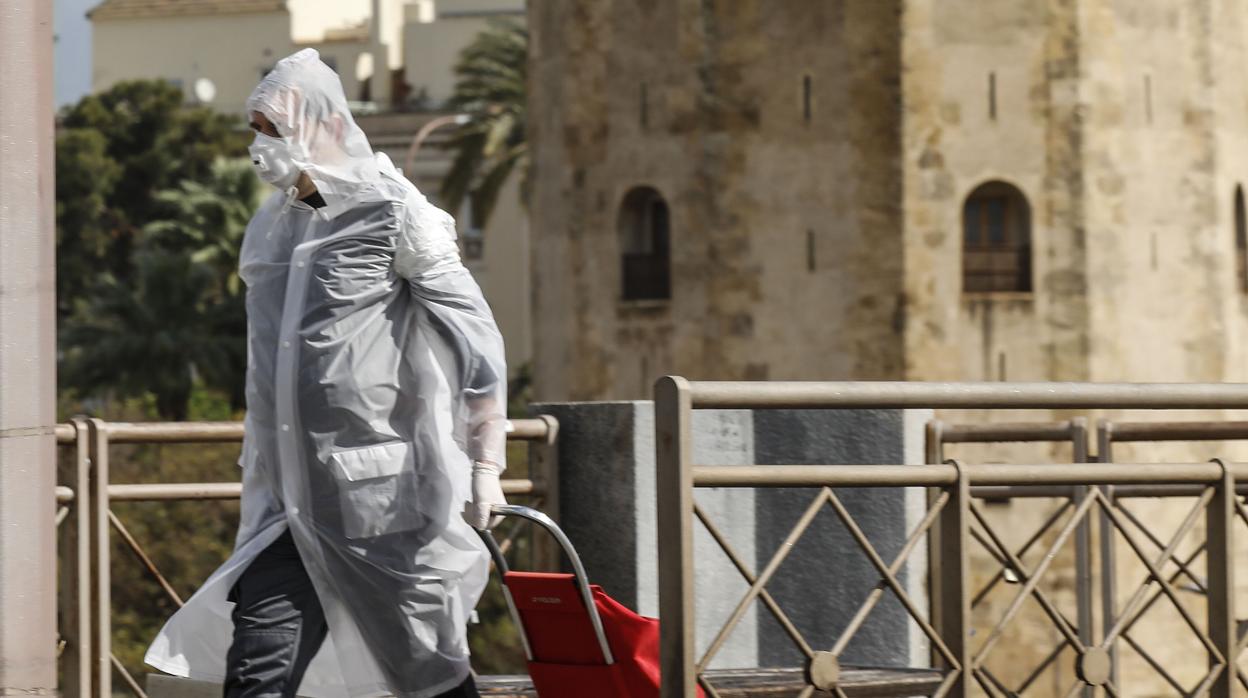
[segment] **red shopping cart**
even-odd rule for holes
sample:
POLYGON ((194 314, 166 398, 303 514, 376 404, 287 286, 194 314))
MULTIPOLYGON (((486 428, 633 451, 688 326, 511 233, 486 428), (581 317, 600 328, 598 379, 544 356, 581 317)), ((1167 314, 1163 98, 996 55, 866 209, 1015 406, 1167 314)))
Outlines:
POLYGON ((659 620, 640 616, 607 595, 600 586, 590 585, 580 558, 566 535, 551 518, 527 506, 508 505, 493 507, 494 515, 519 517, 538 525, 554 537, 571 563, 574 573, 525 572, 511 571, 497 543, 488 531, 481 533, 502 579, 505 597, 520 634, 534 686, 539 698, 655 698, 659 693, 659 620))

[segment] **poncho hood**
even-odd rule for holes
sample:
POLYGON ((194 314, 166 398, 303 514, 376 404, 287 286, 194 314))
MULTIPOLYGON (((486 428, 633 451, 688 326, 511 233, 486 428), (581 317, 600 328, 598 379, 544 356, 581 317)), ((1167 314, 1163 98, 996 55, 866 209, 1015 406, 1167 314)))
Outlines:
POLYGON ((353 119, 339 76, 322 61, 315 49, 307 48, 280 60, 255 88, 245 104, 248 112, 257 111, 265 115, 290 144, 292 158, 298 167, 309 175, 327 204, 325 214, 332 218, 356 201, 367 198, 367 192, 375 187, 381 176, 380 167, 366 136, 353 119))

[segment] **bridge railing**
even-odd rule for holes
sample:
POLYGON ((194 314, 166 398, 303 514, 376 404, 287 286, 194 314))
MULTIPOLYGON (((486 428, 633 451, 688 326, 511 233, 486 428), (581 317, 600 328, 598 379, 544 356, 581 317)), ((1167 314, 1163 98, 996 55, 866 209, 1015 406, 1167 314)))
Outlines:
MULTIPOLYGON (((1248 421, 1115 421, 1099 419, 1095 433, 1089 433, 1086 418, 1079 417, 1065 421, 1022 423, 949 424, 935 419, 927 425, 926 445, 927 463, 945 463, 948 444, 1070 443, 1073 462, 1113 462, 1115 443, 1201 442, 1207 444, 1248 440, 1248 421)), ((1084 520, 1076 529, 1076 572, 1074 581, 1081 637, 1091 635, 1093 608, 1100 604, 1102 627, 1114 627, 1118 596, 1117 552, 1113 535, 1097 535, 1095 552, 1090 522, 1084 520), (1099 556, 1094 565, 1093 552, 1099 556)), ((1172 671, 1131 633, 1139 619, 1125 627, 1119 638, 1147 663, 1169 687, 1181 692, 1185 689, 1172 671)), ((1206 594, 1205 582, 1192 569, 1206 549, 1203 541, 1181 559, 1175 558, 1176 571, 1171 575, 1171 584, 1183 581, 1186 593, 1206 594)), ((1015 693, 1024 694, 1059 657, 1067 644, 1061 640, 1015 689, 1015 693)), ((1014 495, 1036 497, 1046 493, 1040 488, 1019 489, 972 487, 972 495, 996 502, 1014 495)), ((1065 508, 1061 508, 1035 529, 1019 551, 1020 558, 1045 536, 1052 534, 1065 508)), ((1003 567, 972 599, 973 612, 1002 581, 1019 581, 1003 567)), ((1120 512, 1133 523, 1152 546, 1161 551, 1166 545, 1128 509, 1120 506, 1120 512)), ((1137 488, 1102 486, 1102 494, 1109 499, 1137 497, 1148 493, 1137 488)), ((1115 681, 1121 680, 1119 643, 1110 645, 1111 671, 1115 681)), ((1146 610, 1165 598, 1161 591, 1156 589, 1145 604, 1146 610)), ((1112 523, 1104 512, 1100 513, 1099 531, 1112 531, 1112 523)), ((1179 496, 1183 489, 1170 487, 1170 493, 1179 496)))
MULTIPOLYGON (((243 422, 128 423, 79 418, 56 427, 57 442, 62 449, 73 453, 72 481, 57 487, 58 511, 56 517, 62 554, 59 575, 59 649, 63 672, 62 695, 71 698, 112 698, 114 675, 138 698, 147 698, 142 687, 113 653, 111 580, 113 535, 118 538, 174 604, 180 608, 184 601, 113 508, 114 502, 239 500, 242 488, 239 481, 176 483, 115 483, 110 478, 110 449, 119 444, 198 444, 243 442, 243 422)), ((520 497, 554 517, 558 515, 556 449, 558 422, 545 414, 535 419, 510 420, 507 440, 529 443, 528 477, 504 477, 502 484, 507 497, 520 497)), ((536 556, 548 565, 558 565, 558 551, 538 535, 532 545, 536 556)), ((505 552, 513 546, 523 528, 513 521, 504 535, 498 535, 505 552)))
MULTIPOLYGON (((949 424, 937 419, 928 423, 925 436, 926 463, 938 464, 947 462, 946 446, 953 444, 1010 444, 1027 443, 1070 444, 1072 463, 1086 463, 1096 459, 1089 454, 1087 418, 1077 417, 1073 419, 1050 422, 997 422, 977 424, 949 424)), ((1093 577, 1093 535, 1091 521, 1086 518, 1075 527, 1075 569, 1074 582, 1077 622, 1080 641, 1087 645, 1092 643, 1095 585, 1093 577)), ((1051 535, 1064 516, 1086 496, 1086 487, 1063 500, 1062 505, 1048 514, 1017 551, 1017 558, 1023 558, 1046 536, 1051 535)), ((970 608, 972 615, 987 602, 989 596, 1003 583, 1019 583, 1018 575, 1003 558, 993 556, 1002 566, 972 598, 970 608)), ((1008 501, 1015 497, 1040 497, 1047 494, 1039 488, 983 487, 972 487, 972 496, 993 502, 1008 501)), ((1026 693, 1061 656, 1069 644, 1063 637, 1013 690, 1020 695, 1026 693)), ((1114 575, 1113 569, 1102 565, 1101 574, 1114 575)), ((1083 691, 1084 698, 1092 698, 1093 692, 1090 686, 1083 691)), ((938 556, 940 550, 929 548, 929 556, 938 556)), ((939 609, 931 609, 931 618, 939 617, 939 609)), ((939 570, 938 560, 931 568, 939 570)), ((929 544, 934 546, 936 540, 930 539, 929 544)), ((940 657, 933 655, 933 660, 938 662, 940 657)))
MULTIPOLYGON (((1087 455, 1085 422, 950 428, 943 438, 929 442, 929 464, 703 466, 692 461, 692 410, 702 408, 901 408, 1087 410, 1112 409, 1199 410, 1248 409, 1248 385, 937 384, 933 383, 700 383, 669 376, 656 384, 659 544, 662 698, 693 696, 698 685, 712 698, 719 694, 705 671, 747 610, 758 602, 771 613, 805 658, 803 698, 821 690, 842 697, 840 657, 873 608, 891 593, 929 641, 941 679, 932 696, 1019 695, 1036 678, 1034 672, 1020 685, 1009 686, 988 667, 987 660, 1001 646, 1026 603, 1035 605, 1060 638, 1059 648, 1043 661, 1049 665, 1064 649, 1073 654, 1072 680, 1057 695, 1133 695, 1115 672, 1114 653, 1120 641, 1130 643, 1130 630, 1164 598, 1196 640, 1205 659, 1194 685, 1179 685, 1174 667, 1142 652, 1140 656, 1181 694, 1231 696, 1238 683, 1248 690, 1248 677, 1237 665, 1246 644, 1237 627, 1234 568, 1236 527, 1248 523, 1248 512, 1239 496, 1248 492, 1248 464, 1217 460, 1200 463, 1119 463, 965 464, 942 458, 944 442, 1071 441, 1074 460, 1097 460, 1087 455), (877 574, 877 583, 834 643, 825 648, 811 645, 766 588, 819 513, 830 508, 877 574), (808 506, 776 552, 757 572, 737 553, 694 499, 694 490, 707 487, 808 488, 813 492, 808 506), (1056 555, 1074 541, 1079 578, 1091 576, 1089 528, 1097 521, 1103 546, 1127 548, 1147 572, 1127 595, 1107 597, 1099 626, 1092 621, 1090 587, 1072 619, 1056 604, 1052 580, 1056 555), (749 589, 700 657, 696 655, 693 535, 699 521, 740 572, 749 589), (926 510, 893 559, 886 560, 846 508, 836 488, 925 488, 929 493, 926 510), (1017 533, 994 524, 984 498, 1054 498, 1059 508, 1021 548, 1008 542, 1017 533), (998 616, 972 615, 973 605, 990 589, 973 589, 970 568, 972 546, 983 547, 999 567, 988 586, 1013 580, 1018 588, 998 616), (1158 535, 1152 522, 1134 515, 1123 504, 1133 497, 1162 498, 1183 506, 1183 518, 1171 535, 1158 535), (928 603, 912 597, 898 575, 925 539, 930 542, 928 603), (1175 585, 1182 578, 1200 586, 1204 612, 1191 611, 1175 585), (1195 555, 1179 556, 1180 546, 1195 542, 1205 555, 1204 576, 1192 568, 1195 555), (1022 558, 1037 549, 1029 565, 1022 558)), ((1158 438, 1169 432, 1137 426, 1117 432, 1158 438)), ((1225 427, 1192 430, 1234 439, 1243 432, 1225 427)))

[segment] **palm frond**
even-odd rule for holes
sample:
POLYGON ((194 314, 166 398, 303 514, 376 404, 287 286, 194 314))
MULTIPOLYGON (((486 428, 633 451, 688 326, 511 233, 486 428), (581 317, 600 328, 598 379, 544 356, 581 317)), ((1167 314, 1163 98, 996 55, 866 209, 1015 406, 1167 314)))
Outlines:
MULTIPOLYGON (((470 120, 456 131, 444 146, 456 152, 453 163, 441 186, 442 202, 451 212, 458 211, 466 197, 472 199, 474 225, 483 228, 487 225, 507 178, 517 171, 525 178, 528 173, 528 151, 525 146, 527 59, 528 33, 522 25, 504 21, 494 21, 463 50, 455 66, 457 83, 448 107, 469 115, 470 120)), ((527 181, 521 181, 521 191, 528 191, 527 181)))

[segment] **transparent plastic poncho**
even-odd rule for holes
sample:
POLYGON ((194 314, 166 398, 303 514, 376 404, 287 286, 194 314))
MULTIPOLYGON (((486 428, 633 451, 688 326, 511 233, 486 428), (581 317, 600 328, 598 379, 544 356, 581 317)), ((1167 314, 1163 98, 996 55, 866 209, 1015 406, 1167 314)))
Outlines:
POLYGON ((461 683, 470 672, 465 625, 487 581, 487 556, 478 536, 460 515, 469 496, 472 460, 505 464, 506 373, 502 338, 479 288, 460 260, 453 218, 428 202, 382 155, 375 155, 350 113, 339 79, 312 49, 306 49, 279 62, 250 96, 248 110, 264 113, 288 142, 296 164, 309 175, 327 204, 316 210, 295 199, 294 190, 276 193, 263 204, 246 229, 239 272, 247 287, 248 353, 246 436, 240 461, 243 468, 242 517, 234 554, 168 622, 147 653, 147 663, 175 675, 221 681, 232 635, 228 590, 257 554, 289 527, 326 613, 330 634, 305 675, 300 696, 434 696, 461 683))

